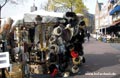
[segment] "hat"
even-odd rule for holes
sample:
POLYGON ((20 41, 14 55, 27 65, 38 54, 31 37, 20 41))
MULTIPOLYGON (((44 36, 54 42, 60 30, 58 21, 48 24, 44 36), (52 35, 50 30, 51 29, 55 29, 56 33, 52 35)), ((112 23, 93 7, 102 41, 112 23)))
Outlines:
POLYGON ((84 23, 86 22, 82 20, 80 23, 81 26, 87 25, 84 23))
POLYGON ((72 68, 72 73, 77 73, 79 71, 79 67, 76 65, 75 64, 72 68))
POLYGON ((72 37, 71 32, 69 29, 64 29, 61 36, 62 37, 64 41, 70 41, 72 37))
POLYGON ((52 34, 58 36, 60 36, 62 33, 62 29, 59 25, 58 27, 55 27, 52 34))
POLYGON ((64 44, 64 42, 61 36, 57 38, 57 44, 60 45, 64 44))
POLYGON ((61 37, 64 39, 62 40, 69 41, 70 41, 73 35, 74 28, 72 28, 70 24, 67 24, 67 25, 63 31, 61 37))
POLYGON ((66 12, 66 15, 65 13, 64 18, 68 21, 66 22, 71 23, 71 20, 72 22, 75 18, 76 19, 77 16, 76 15, 74 12, 66 12))
POLYGON ((63 64, 59 64, 59 70, 62 72, 64 72, 68 66, 68 63, 66 62, 61 63, 63 64))
POLYGON ((55 64, 51 64, 48 68, 49 68, 50 74, 53 78, 58 72, 58 69, 56 65, 55 64))
POLYGON ((74 31, 73 36, 76 36, 79 32, 79 26, 78 25, 74 27, 74 31))
POLYGON ((79 65, 81 60, 80 57, 76 57, 78 58, 72 58, 73 64, 75 65, 79 65))
POLYGON ((65 29, 69 29, 71 34, 71 38, 74 34, 74 28, 69 24, 67 24, 65 29))
POLYGON ((51 52, 49 58, 51 63, 52 61, 52 63, 57 61, 56 58, 57 60, 57 55, 53 53, 52 54, 51 52))
POLYGON ((76 14, 73 12, 66 12, 65 17, 64 15, 65 18, 70 17, 74 17, 72 18, 76 17, 76 14))
POLYGON ((55 42, 56 40, 56 36, 52 35, 49 40, 50 45, 51 44, 55 42))
POLYGON ((77 52, 73 50, 72 49, 71 54, 72 58, 77 58, 79 56, 78 52, 77 52))
POLYGON ((63 75, 63 77, 68 77, 70 74, 70 72, 65 72, 63 75))
POLYGON ((59 49, 58 45, 55 44, 51 44, 49 48, 49 50, 55 52, 56 54, 59 50, 59 49))

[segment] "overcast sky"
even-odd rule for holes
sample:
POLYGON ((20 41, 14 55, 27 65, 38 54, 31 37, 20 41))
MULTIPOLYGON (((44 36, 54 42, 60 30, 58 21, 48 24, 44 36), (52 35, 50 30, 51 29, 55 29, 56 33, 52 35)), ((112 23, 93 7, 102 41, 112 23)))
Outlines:
MULTIPOLYGON (((29 12, 30 10, 31 5, 33 5, 33 1, 35 1, 33 0, 28 0, 28 2, 23 4, 18 5, 14 4, 7 3, 2 9, 2 17, 8 17, 16 15, 19 15, 26 12, 29 12)), ((89 10, 90 13, 94 14, 95 12, 95 10, 96 0, 84 0, 85 5, 86 5, 89 10)), ((47 2, 47 0, 35 0, 36 1, 35 3, 39 10, 41 7, 41 6, 45 5, 47 2)), ((103 2, 104 3, 108 0, 98 0, 98 2, 103 2)))

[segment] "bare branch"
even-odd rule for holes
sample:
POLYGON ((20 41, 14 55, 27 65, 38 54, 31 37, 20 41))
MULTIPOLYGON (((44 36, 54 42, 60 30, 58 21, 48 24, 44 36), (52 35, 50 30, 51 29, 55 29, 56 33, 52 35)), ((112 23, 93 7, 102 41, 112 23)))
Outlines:
POLYGON ((5 0, 5 2, 2 6, 1 4, 1 9, 8 1, 9 0, 5 0))

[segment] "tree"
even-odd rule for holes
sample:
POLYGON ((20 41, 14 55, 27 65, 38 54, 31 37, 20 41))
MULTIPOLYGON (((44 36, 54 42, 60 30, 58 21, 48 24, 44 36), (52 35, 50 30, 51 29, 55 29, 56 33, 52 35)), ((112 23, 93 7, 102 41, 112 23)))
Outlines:
POLYGON ((70 8, 72 12, 73 11, 77 13, 83 13, 83 10, 87 8, 85 6, 82 1, 83 0, 53 0, 55 4, 60 4, 64 6, 69 8, 69 10, 70 8))
POLYGON ((81 1, 83 0, 76 0, 75 7, 75 11, 76 13, 80 13, 84 14, 84 10, 88 10, 87 9, 83 2, 81 1))

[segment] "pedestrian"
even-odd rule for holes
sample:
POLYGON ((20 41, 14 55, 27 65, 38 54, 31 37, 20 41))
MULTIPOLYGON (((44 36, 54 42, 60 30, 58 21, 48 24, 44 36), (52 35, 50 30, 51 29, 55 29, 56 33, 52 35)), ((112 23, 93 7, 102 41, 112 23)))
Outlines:
POLYGON ((90 33, 91 32, 87 31, 87 37, 89 43, 90 37, 90 33))

